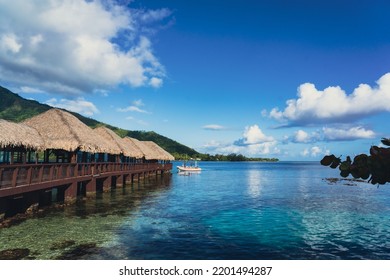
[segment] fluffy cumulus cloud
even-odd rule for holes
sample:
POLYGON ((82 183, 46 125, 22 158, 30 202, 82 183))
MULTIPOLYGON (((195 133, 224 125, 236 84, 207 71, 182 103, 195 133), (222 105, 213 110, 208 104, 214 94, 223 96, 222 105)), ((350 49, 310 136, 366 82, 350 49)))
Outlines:
POLYGON ((0 0, 0 79, 7 82, 38 89, 53 93, 59 93, 69 95, 77 95, 87 92, 92 92, 121 84, 129 85, 134 87, 145 86, 158 87, 162 86, 165 75, 165 70, 153 53, 152 45, 150 39, 150 31, 156 22, 170 16, 170 11, 166 9, 158 10, 141 10, 129 9, 110 0, 75 0, 69 1, 53 0, 31 1, 18 0, 12 1, 0 0))
POLYGON ((318 146, 313 146, 309 148, 305 148, 301 153, 301 155, 305 157, 309 156, 312 157, 316 157, 320 155, 325 155, 330 154, 330 151, 324 148, 322 148, 318 146))
POLYGON ((243 134, 243 138, 240 139, 235 142, 235 145, 242 146, 246 146, 250 145, 261 144, 275 141, 273 137, 271 136, 266 136, 259 127, 258 125, 253 125, 251 126, 247 126, 243 134))
POLYGON ((323 131, 324 139, 328 141, 345 141, 361 139, 370 139, 375 137, 376 136, 375 132, 369 129, 365 129, 364 127, 358 126, 356 127, 352 127, 347 129, 333 128, 329 128, 327 127, 323 128, 323 131))
POLYGON ((46 105, 47 104, 54 107, 61 108, 87 116, 92 116, 95 114, 99 113, 99 111, 93 103, 85 100, 84 98, 80 97, 72 100, 68 99, 63 99, 57 100, 56 98, 52 98, 52 99, 46 101, 46 105))
POLYGON ((158 88, 162 86, 163 84, 163 80, 161 78, 153 77, 152 77, 149 82, 149 85, 155 88, 158 88))
POLYGON ((309 133, 301 129, 297 130, 292 136, 286 136, 283 142, 286 144, 290 142, 297 143, 314 143, 318 142, 341 141, 350 141, 362 139, 372 139, 377 135, 374 131, 365 128, 361 126, 354 126, 352 127, 324 127, 320 130, 317 130, 309 133))
POLYGON ((275 155, 280 153, 279 149, 276 141, 257 144, 245 146, 237 145, 233 143, 218 142, 218 141, 213 140, 203 145, 202 149, 204 153, 219 154, 232 154, 230 153, 242 154, 246 156, 250 156, 254 157, 261 156, 275 155))
POLYGON ((316 89, 315 85, 308 83, 302 84, 298 89, 298 98, 286 101, 286 106, 282 111, 277 108, 273 108, 269 114, 269 116, 280 121, 285 122, 291 125, 301 125, 325 123, 348 122, 354 121, 361 118, 381 112, 390 112, 390 73, 387 73, 378 80, 376 86, 372 87, 366 84, 361 84, 350 94, 348 94, 338 86, 334 87, 329 87, 323 90, 316 89))
POLYGON ((304 132, 306 131, 299 129, 301 130, 299 130, 295 132, 293 137, 292 142, 299 143, 307 143, 316 142, 319 138, 319 136, 317 132, 314 132, 310 134, 308 132, 304 132))
POLYGON ((233 142, 221 142, 213 140, 205 144, 202 148, 204 152, 214 154, 228 154, 232 153, 243 154, 243 155, 256 157, 257 156, 263 156, 279 154, 280 152, 277 146, 277 141, 273 137, 265 135, 259 127, 258 125, 253 125, 246 127, 243 133, 243 137, 233 142))

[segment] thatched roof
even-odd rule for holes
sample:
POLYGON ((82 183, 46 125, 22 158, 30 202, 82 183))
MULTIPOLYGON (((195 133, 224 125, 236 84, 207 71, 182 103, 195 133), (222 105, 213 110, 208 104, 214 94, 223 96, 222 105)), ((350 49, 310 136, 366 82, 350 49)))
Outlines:
POLYGON ((83 123, 76 117, 69 113, 59 109, 52 109, 27 120, 23 123, 36 129, 43 138, 45 142, 46 149, 62 149, 68 151, 74 151, 78 149, 85 152, 96 153, 101 153, 120 154, 121 151, 111 143, 109 143, 92 129, 83 123))
POLYGON ((2 119, 0 119, 0 148, 9 148, 20 147, 28 149, 37 150, 44 150, 44 142, 42 138, 36 130, 23 124, 10 122, 2 119))
POLYGON ((122 154, 127 157, 141 158, 143 157, 143 153, 134 145, 130 142, 126 141, 109 128, 105 127, 99 127, 94 129, 94 131, 100 135, 102 137, 114 145, 120 150, 121 150, 122 154))
POLYGON ((157 159, 162 160, 174 160, 175 158, 169 153, 154 142, 152 141, 141 141, 144 145, 148 146, 158 157, 157 159))
POLYGON ((145 157, 146 160, 149 160, 158 159, 158 155, 146 145, 141 142, 143 141, 140 141, 134 138, 128 137, 127 136, 123 138, 125 141, 129 142, 138 149, 141 153, 142 154, 141 157, 145 157))
POLYGON ((155 143, 151 141, 141 141, 134 138, 126 137, 122 138, 128 142, 133 143, 131 144, 138 148, 138 150, 142 152, 142 156, 140 157, 145 157, 146 160, 174 160, 174 157, 159 146, 155 143))

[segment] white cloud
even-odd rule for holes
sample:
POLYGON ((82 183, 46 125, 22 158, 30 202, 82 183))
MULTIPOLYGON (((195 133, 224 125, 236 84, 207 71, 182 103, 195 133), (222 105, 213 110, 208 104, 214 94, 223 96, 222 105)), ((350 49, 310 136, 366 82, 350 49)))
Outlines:
POLYGON ((39 93, 39 94, 41 93, 45 93, 45 92, 39 89, 26 86, 22 86, 20 89, 21 92, 26 93, 30 93, 34 94, 39 93))
POLYGON ((301 85, 298 89, 298 99, 291 99, 286 102, 286 106, 284 110, 280 110, 274 107, 269 114, 269 116, 280 121, 288 122, 291 125, 301 125, 337 122, 348 122, 381 112, 390 111, 390 72, 380 78, 377 82, 377 86, 371 87, 366 84, 360 84, 351 94, 347 94, 339 87, 329 87, 323 90, 317 90, 313 84, 307 83, 301 85))
POLYGON ((227 154, 234 153, 241 154, 252 157, 278 154, 281 152, 277 146, 277 142, 274 138, 270 136, 266 136, 257 125, 253 125, 246 127, 243 133, 243 138, 233 142, 221 142, 213 140, 203 145, 202 149, 205 153, 218 154, 227 154))
POLYGON ((153 77, 152 77, 149 82, 149 85, 155 88, 160 88, 163 84, 163 80, 161 78, 153 77))
POLYGON ((151 113, 147 111, 140 108, 141 106, 142 108, 145 104, 141 101, 143 100, 139 99, 132 102, 133 105, 123 108, 118 108, 117 111, 120 112, 134 112, 150 114, 151 113))
POLYGON ((135 106, 140 107, 145 105, 142 100, 143 99, 137 99, 139 100, 135 100, 131 103, 135 106))
POLYGON ((293 136, 286 136, 283 141, 286 145, 288 142, 299 143, 312 143, 328 141, 351 141, 361 139, 370 139, 375 137, 376 133, 374 131, 365 128, 361 126, 357 126, 351 127, 342 126, 340 127, 323 127, 322 130, 319 130, 309 133, 301 129, 294 132, 293 136))
POLYGON ((208 125, 204 125, 202 128, 206 130, 213 130, 217 131, 218 130, 222 130, 226 129, 225 127, 217 124, 210 124, 208 125))
POLYGON ((309 150, 310 149, 306 148, 301 152, 301 155, 305 157, 309 155, 309 150))
POLYGON ((290 140, 295 143, 314 143, 322 140, 322 135, 317 131, 316 131, 309 133, 301 129, 294 133, 293 137, 289 137, 288 140, 290 140))
POLYGON ((217 148, 223 145, 222 143, 215 140, 212 140, 208 142, 203 145, 203 148, 211 149, 209 148, 213 149, 217 148))
POLYGON ((121 112, 133 112, 144 113, 148 113, 148 112, 144 110, 139 108, 140 107, 135 106, 131 105, 133 106, 129 106, 125 108, 119 108, 118 111, 121 112))
POLYGON ((39 44, 44 41, 42 34, 36 34, 38 35, 31 36, 30 39, 30 43, 32 47, 38 47, 39 44))
POLYGON ((9 34, 3 34, 0 39, 0 49, 1 49, 3 53, 13 53, 15 54, 19 52, 22 47, 22 45, 17 41, 19 41, 15 34, 11 34, 13 33, 9 34))
POLYGON ((305 148, 301 153, 302 156, 307 157, 307 156, 316 157, 320 155, 325 155, 330 154, 330 152, 329 150, 324 148, 320 148, 319 146, 313 146, 310 148, 305 148))
POLYGON ((61 108, 74 112, 76 112, 89 117, 94 115, 95 114, 99 113, 99 111, 93 103, 85 100, 84 98, 80 97, 74 100, 66 99, 57 100, 55 97, 49 100, 48 99, 45 103, 49 105, 54 107, 61 108))
POLYGON ((368 130, 360 126, 356 126, 358 127, 352 127, 347 129, 333 128, 324 127, 323 130, 324 139, 328 141, 343 141, 361 139, 367 139, 374 138, 376 135, 374 131, 370 130, 368 130))
POLYGON ((311 154, 312 156, 316 156, 321 153, 322 153, 322 149, 320 147, 316 146, 315 146, 311 148, 311 154))
POLYGON ((245 146, 240 146, 233 143, 224 143, 212 141, 203 145, 202 149, 205 153, 218 154, 232 154, 230 153, 242 154, 246 156, 253 156, 251 157, 280 154, 280 149, 276 147, 276 142, 270 142, 264 143, 245 146))
POLYGON ((278 154, 280 153, 280 149, 276 146, 277 142, 276 141, 272 141, 272 142, 261 143, 248 146, 247 150, 244 153, 248 154, 252 156, 276 154, 278 154))
POLYGON ((299 131, 296 131, 294 139, 296 142, 305 143, 309 142, 310 141, 309 134, 306 132, 302 130, 297 130, 299 131))
POLYGON ((160 9, 145 11, 144 12, 140 14, 140 20, 144 22, 149 22, 160 21, 170 16, 172 13, 169 9, 165 8, 160 9))
POLYGON ((10 1, 0 0, 0 75, 1 79, 19 86, 26 86, 36 88, 46 92, 74 95, 109 88, 122 83, 133 87, 146 86, 158 87, 162 86, 165 75, 165 69, 154 55, 150 39, 142 31, 142 27, 170 16, 169 10, 137 10, 118 5, 116 1, 104 0, 77 0, 69 1, 53 0, 31 1, 18 0, 10 1), (145 20, 140 19, 145 14, 145 20))
POLYGON ((224 143, 213 140, 203 145, 202 149, 205 153, 218 154, 232 154, 230 153, 242 154, 246 156, 256 157, 257 156, 263 156, 273 154, 279 154, 280 150, 276 146, 276 141, 258 144, 243 146, 237 145, 233 143, 224 143))
POLYGON ((274 138, 270 136, 266 136, 259 127, 258 125, 253 125, 251 126, 247 126, 243 134, 243 138, 240 139, 235 142, 236 145, 251 145, 265 143, 274 141, 274 138))

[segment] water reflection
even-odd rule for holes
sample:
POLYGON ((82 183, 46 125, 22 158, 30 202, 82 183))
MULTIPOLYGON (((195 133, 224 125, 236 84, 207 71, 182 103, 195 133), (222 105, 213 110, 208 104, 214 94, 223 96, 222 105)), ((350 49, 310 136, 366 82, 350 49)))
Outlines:
POLYGON ((125 257, 119 249, 115 251, 117 255, 113 255, 112 247, 117 246, 117 230, 125 223, 131 223, 137 215, 142 205, 151 197, 157 198, 163 196, 171 188, 171 176, 164 176, 147 180, 143 183, 135 183, 124 188, 115 189, 108 193, 101 193, 96 195, 96 199, 92 198, 78 200, 76 204, 64 207, 48 209, 35 218, 28 219, 22 223, 8 228, 0 229, 0 251, 11 250, 17 248, 24 248, 30 255, 23 257, 29 259, 63 259, 102 258, 106 257, 112 259, 125 257))
POLYGON ((247 192, 252 198, 256 198, 260 197, 262 190, 263 186, 263 182, 261 181, 265 180, 263 173, 260 169, 249 169, 246 176, 247 182, 247 192))

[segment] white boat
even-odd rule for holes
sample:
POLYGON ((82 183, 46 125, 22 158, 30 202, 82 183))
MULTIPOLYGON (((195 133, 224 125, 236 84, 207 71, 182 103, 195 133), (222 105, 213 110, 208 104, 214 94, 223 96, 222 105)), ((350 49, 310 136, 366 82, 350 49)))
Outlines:
POLYGON ((201 171, 201 168, 197 166, 177 166, 178 170, 181 171, 188 171, 192 172, 201 171))
POLYGON ((190 164, 184 163, 180 166, 177 166, 179 172, 183 171, 192 172, 197 172, 201 171, 201 168, 198 166, 196 160, 194 164, 190 164))

